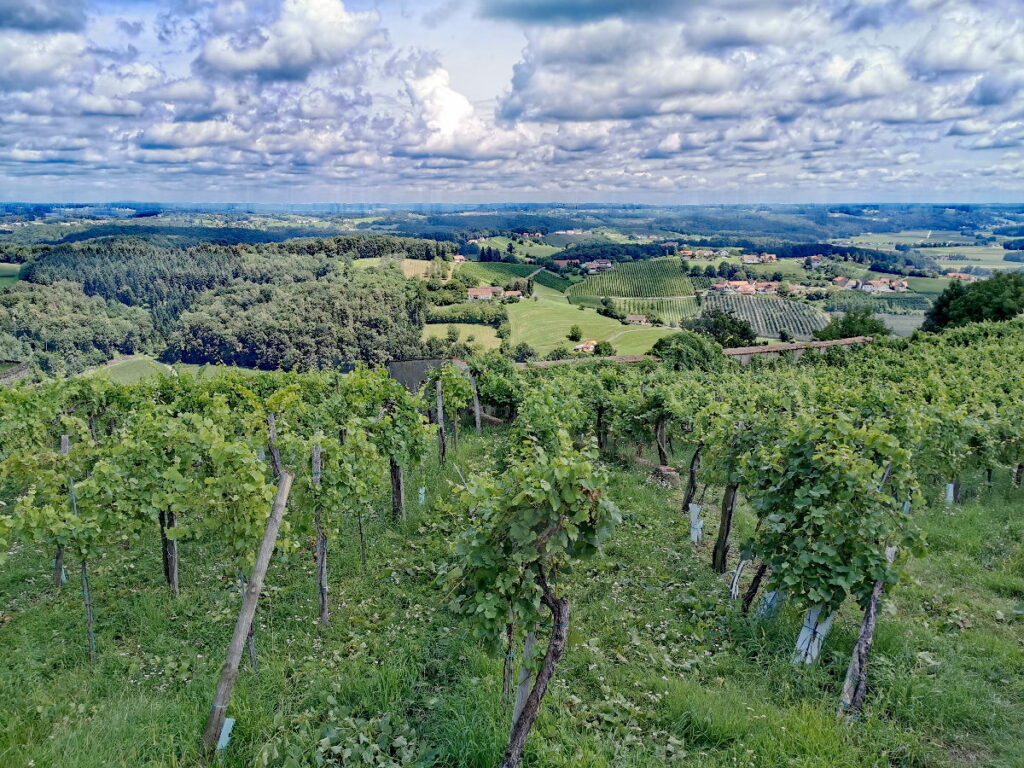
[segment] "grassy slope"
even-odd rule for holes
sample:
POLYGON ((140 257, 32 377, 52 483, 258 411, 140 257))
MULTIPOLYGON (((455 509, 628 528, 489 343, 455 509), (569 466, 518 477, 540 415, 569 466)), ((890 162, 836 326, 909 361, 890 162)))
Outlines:
POLYGON ((160 363, 148 356, 139 354, 140 355, 122 356, 87 372, 90 375, 99 375, 108 377, 116 383, 125 384, 136 383, 144 379, 153 378, 161 374, 168 374, 170 367, 160 363))
MULTIPOLYGON (((727 597, 727 584, 708 570, 710 541, 693 550, 678 511, 680 493, 646 482, 641 474, 616 469, 608 492, 625 514, 606 556, 583 567, 564 585, 573 607, 569 646, 526 750, 530 768, 734 768, 857 768, 870 766, 1010 768, 1024 764, 1024 654, 1021 619, 1013 611, 1024 595, 1024 492, 999 485, 994 494, 949 513, 943 507, 919 512, 931 545, 879 618, 865 717, 851 728, 835 718, 837 696, 861 616, 852 604, 843 608, 817 667, 796 670, 788 664, 801 616, 786 607, 776 621, 760 624, 742 617, 727 597)), ((438 565, 450 559, 453 536, 465 523, 461 517, 412 505, 409 521, 391 528, 383 498, 368 517, 369 573, 360 574, 354 538, 347 532, 331 549, 331 626, 317 627, 314 570, 307 550, 285 567, 281 551, 275 556, 258 616, 259 676, 243 666, 229 715, 238 719, 223 763, 229 768, 250 767, 259 748, 278 733, 294 733, 293 717, 307 710, 315 723, 303 746, 309 749, 319 732, 318 720, 331 705, 369 717, 388 712, 411 725, 435 768, 492 768, 498 761, 508 729, 508 713, 501 703, 501 659, 471 639, 463 621, 446 610, 449 595, 434 583, 438 565)), ((46 576, 49 548, 20 549, 0 571, 0 764, 92 768, 190 765, 240 598, 227 563, 217 563, 197 542, 182 543, 183 594, 175 601, 162 585, 154 535, 126 552, 116 548, 92 566, 100 662, 93 668, 85 660, 80 598, 74 581, 55 595, 46 576)), ((446 496, 454 465, 488 464, 501 446, 490 432, 480 439, 467 433, 448 467, 411 478, 410 488, 426 484, 428 504, 446 496)), ((737 538, 750 533, 752 514, 741 504, 736 519, 737 538)), ((711 489, 705 530, 715 530, 718 489, 711 489)))
POLYGON ((474 336, 475 340, 468 343, 481 345, 486 350, 497 349, 500 345, 500 340, 497 336, 495 329, 487 325, 455 323, 451 324, 428 324, 423 328, 423 339, 434 338, 445 338, 450 325, 454 325, 458 330, 461 341, 466 341, 468 336, 474 336))
MULTIPOLYGON (((540 257, 551 256, 560 251, 561 247, 541 242, 537 242, 530 240, 526 240, 526 245, 522 245, 517 242, 515 244, 515 250, 517 255, 525 255, 531 257, 540 257)), ((498 249, 501 253, 505 253, 505 251, 509 242, 509 238, 501 236, 489 238, 480 241, 479 245, 498 249)))
MULTIPOLYGON (((403 274, 408 278, 425 278, 432 261, 413 259, 401 259, 401 265, 403 274)), ((353 261, 353 265, 358 268, 366 268, 378 266, 385 260, 379 257, 359 259, 353 261)))
POLYGON ((598 315, 596 311, 589 308, 582 310, 567 301, 565 297, 550 289, 540 286, 535 288, 536 300, 525 300, 507 307, 512 329, 511 343, 515 344, 526 342, 542 356, 559 346, 573 346, 566 336, 572 325, 579 325, 583 333, 583 338, 598 341, 609 340, 618 354, 637 354, 646 353, 657 339, 671 332, 667 329, 626 326, 615 320, 598 315))

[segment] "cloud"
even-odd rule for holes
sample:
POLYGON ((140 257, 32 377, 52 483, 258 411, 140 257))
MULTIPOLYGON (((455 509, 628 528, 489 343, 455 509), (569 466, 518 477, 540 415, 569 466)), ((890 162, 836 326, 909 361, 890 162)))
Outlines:
POLYGON ((90 63, 87 42, 82 36, 72 33, 60 33, 42 36, 12 30, 0 32, 0 90, 24 91, 68 79, 90 63))
POLYGON ((36 32, 45 31, 77 31, 84 27, 86 17, 84 0, 0 0, 0 29, 17 29, 36 32))
POLYGON ((376 12, 349 12, 341 0, 284 0, 279 17, 268 25, 245 29, 243 33, 219 35, 207 41, 198 63, 211 71, 234 77, 252 75, 264 80, 304 80, 315 68, 339 63, 354 50, 368 41, 377 28, 379 17, 376 12))
POLYGON ((247 134, 237 126, 227 121, 208 120, 199 122, 175 123, 166 122, 154 124, 144 131, 138 142, 140 147, 146 149, 176 149, 218 145, 234 143, 246 138, 247 134))

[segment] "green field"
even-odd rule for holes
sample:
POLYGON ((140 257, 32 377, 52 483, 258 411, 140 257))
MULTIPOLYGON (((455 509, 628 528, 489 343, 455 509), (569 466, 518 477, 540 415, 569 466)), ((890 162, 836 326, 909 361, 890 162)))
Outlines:
POLYGON ((108 377, 116 383, 125 384, 130 384, 161 375, 172 373, 170 366, 165 365, 146 355, 133 355, 120 357, 104 365, 90 370, 86 374, 108 377))
POLYGON ((0 262, 0 286, 12 284, 18 280, 21 268, 21 264, 16 264, 0 262))
POLYGON ((513 345, 523 342, 528 344, 541 356, 560 346, 572 347, 576 342, 569 341, 566 336, 571 326, 580 325, 584 340, 610 341, 618 354, 642 354, 648 352, 655 341, 672 331, 666 329, 624 325, 616 320, 599 315, 592 309, 587 308, 581 309, 550 289, 536 290, 535 298, 508 305, 507 309, 512 329, 511 341, 513 345))
POLYGON ((867 233, 856 237, 842 239, 835 242, 878 249, 894 250, 897 245, 912 245, 916 243, 930 243, 948 242, 970 244, 974 242, 973 238, 963 236, 960 232, 951 230, 909 230, 898 232, 867 233))
POLYGON ((515 278, 524 278, 537 271, 537 267, 525 264, 514 264, 499 262, 466 262, 458 266, 459 273, 469 274, 480 282, 490 285, 501 285, 515 278))
POLYGON ((587 277, 585 280, 570 287, 566 293, 571 296, 605 296, 629 298, 670 297, 692 296, 694 292, 693 285, 680 266, 680 259, 676 257, 665 257, 641 261, 620 263, 607 272, 587 277))
MULTIPOLYGON (((403 274, 408 278, 426 278, 429 270, 433 262, 419 259, 401 259, 400 262, 403 274)), ((383 263, 390 263, 398 260, 389 258, 373 257, 374 258, 356 259, 353 263, 354 267, 362 269, 379 266, 383 263)), ((455 267, 450 264, 449 267, 455 267)))
MULTIPOLYGON (((552 256, 562 250, 561 247, 527 239, 524 246, 514 241, 516 255, 524 255, 531 258, 552 256)), ((477 245, 495 248, 504 254, 510 241, 508 237, 498 236, 480 240, 477 245)))
POLYGON ((802 259, 780 259, 774 262, 756 265, 743 265, 743 269, 749 274, 764 278, 777 272, 782 274, 787 281, 793 282, 815 276, 812 271, 804 269, 802 259))
POLYGON ((933 278, 911 277, 907 279, 912 291, 933 298, 939 295, 948 286, 951 281, 946 278, 933 278))
POLYGON ((749 322, 759 337, 778 338, 781 330, 787 330, 796 338, 802 340, 810 340, 814 331, 824 327, 829 321, 829 317, 825 312, 805 304, 780 297, 765 295, 747 296, 732 294, 707 293, 704 299, 704 309, 718 309, 731 312, 740 318, 749 322))
POLYGON ((994 270, 1010 270, 1024 267, 1021 263, 1009 262, 1004 260, 1004 256, 1010 252, 1000 246, 969 246, 965 247, 931 248, 923 251, 938 261, 941 267, 958 271, 963 271, 968 267, 975 267, 994 270), (956 255, 963 258, 950 258, 956 255))
POLYGON ((497 349, 500 345, 500 340, 497 336, 496 330, 489 326, 477 324, 454 323, 452 324, 429 324, 424 327, 423 334, 423 339, 434 338, 446 338, 449 327, 455 327, 459 332, 459 340, 466 343, 480 345, 485 350, 497 349))
POLYGON ((696 297, 685 297, 683 298, 665 298, 643 299, 627 298, 614 300, 615 308, 625 314, 638 314, 645 315, 652 314, 658 316, 669 326, 679 327, 684 320, 695 317, 699 310, 696 297))

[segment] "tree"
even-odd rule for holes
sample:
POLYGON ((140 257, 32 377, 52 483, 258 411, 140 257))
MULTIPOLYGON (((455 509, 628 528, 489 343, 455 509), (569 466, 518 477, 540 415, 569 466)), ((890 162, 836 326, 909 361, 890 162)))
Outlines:
POLYGON ((536 352, 527 342, 521 342, 512 349, 512 358, 518 362, 526 362, 536 358, 536 352))
POLYGON ((575 342, 579 342, 582 338, 582 331, 579 325, 572 325, 567 335, 568 339, 575 342))
POLYGON ((610 341, 603 340, 596 343, 594 350, 594 356, 601 357, 608 357, 616 355, 616 351, 610 341))
POLYGON ((884 337, 890 335, 891 331, 887 328, 882 320, 873 316, 870 306, 858 309, 851 309, 839 317, 835 317, 823 328, 814 333, 814 338, 818 340, 830 340, 848 338, 859 336, 884 337))
POLYGON ((714 341, 690 331, 681 331, 661 338, 651 347, 650 354, 659 357, 666 366, 675 371, 689 370, 716 371, 723 370, 728 360, 722 353, 722 347, 714 341))
POLYGON ((549 451, 536 441, 528 439, 513 448, 514 461, 503 472, 473 477, 460 489, 462 505, 470 511, 473 527, 463 533, 456 548, 461 564, 447 573, 447 581, 459 589, 452 608, 472 620, 478 634, 497 647, 510 629, 529 638, 535 637, 542 623, 541 608, 549 612, 552 624, 547 649, 534 675, 525 658, 520 676, 522 696, 518 696, 511 732, 501 768, 516 768, 520 763, 523 749, 557 665, 567 646, 571 605, 559 579, 577 561, 598 553, 622 517, 615 505, 603 496, 607 474, 597 463, 597 451, 593 443, 576 450, 567 429, 558 429, 556 443, 549 451))
POLYGON ((1024 273, 996 273, 990 278, 965 287, 959 279, 951 283, 938 298, 927 314, 923 329, 932 332, 948 327, 957 327, 973 322, 1010 320, 1024 312, 1024 273))
POLYGON ((730 312, 717 309, 710 309, 703 312, 699 317, 682 323, 684 329, 709 337, 725 348, 747 346, 756 342, 757 336, 749 322, 741 319, 730 312))

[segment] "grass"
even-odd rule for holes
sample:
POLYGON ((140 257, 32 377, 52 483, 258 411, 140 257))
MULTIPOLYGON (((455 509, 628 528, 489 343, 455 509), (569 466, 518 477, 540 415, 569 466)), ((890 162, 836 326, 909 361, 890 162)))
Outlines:
POLYGON ((17 264, 0 262, 0 286, 9 285, 18 281, 21 269, 21 265, 17 264))
MULTIPOLYGON (((563 248, 543 242, 539 242, 527 239, 524 245, 514 241, 515 251, 517 255, 533 258, 552 256, 563 248)), ((510 239, 503 236, 497 236, 480 240, 478 244, 482 247, 487 246, 498 249, 504 255, 510 239)))
POLYGON ((455 327, 459 333, 459 340, 467 343, 480 345, 485 350, 497 349, 500 345, 500 341, 494 328, 485 325, 473 324, 455 323, 451 324, 428 324, 423 328, 423 339, 436 338, 445 338, 449 327, 455 327))
POLYGON ((379 266, 383 263, 388 263, 399 261, 404 276, 408 278, 426 278, 428 275, 428 271, 432 263, 431 261, 415 259, 404 259, 398 260, 390 258, 372 257, 353 261, 354 267, 362 269, 379 266))
POLYGON ((951 281, 946 278, 933 278, 911 277, 906 279, 912 291, 931 297, 937 297, 948 286, 951 281))
MULTIPOLYGON (((775 768, 864 768, 877 765, 904 768, 1013 768, 1024 763, 1024 650, 1018 605, 1024 592, 1024 491, 1009 488, 1004 470, 989 493, 975 476, 964 485, 972 498, 953 511, 937 503, 916 512, 931 548, 914 562, 879 619, 865 716, 851 726, 835 718, 838 693, 862 614, 852 603, 844 606, 816 666, 797 669, 788 663, 802 617, 787 606, 776 620, 758 623, 741 615, 728 596, 728 584, 709 569, 710 541, 692 547, 678 510, 681 492, 656 485, 618 458, 606 493, 623 510, 623 520, 605 554, 573 572, 563 588, 573 604, 569 643, 526 749, 527 768, 775 768)), ((222 764, 226 768, 249 767, 267 744, 310 754, 332 709, 372 718, 386 713, 412 727, 424 768, 493 768, 507 738, 509 713, 501 698, 501 657, 486 650, 447 607, 450 596, 436 581, 438 569, 453 558, 452 541, 467 521, 442 506, 459 467, 490 465, 503 449, 499 430, 476 437, 464 428, 461 444, 443 469, 432 462, 409 477, 410 498, 423 485, 427 505, 411 504, 409 521, 391 525, 381 484, 366 517, 370 569, 361 574, 355 540, 348 529, 332 539, 329 627, 315 625, 315 578, 306 535, 299 550, 276 552, 256 618, 260 674, 243 665, 229 713, 237 722, 222 764)), ((0 764, 7 766, 146 767, 195 765, 195 749, 240 599, 231 569, 205 541, 181 542, 183 595, 174 600, 163 585, 154 531, 125 551, 116 547, 92 564, 99 660, 94 667, 85 660, 81 599, 74 581, 56 593, 48 580, 49 547, 18 547, 0 573, 0 764)), ((754 514, 742 503, 736 513, 737 543, 752 530, 754 514)), ((710 489, 705 530, 716 529, 719 488, 710 489)), ((680 451, 672 461, 683 466, 689 457, 680 451)))
POLYGON ((537 267, 525 264, 514 264, 499 262, 468 262, 461 264, 458 268, 461 273, 470 275, 482 283, 502 285, 516 278, 523 278, 537 271, 537 267))
POLYGON ((633 298, 662 297, 678 297, 693 296, 694 289, 686 274, 680 267, 680 259, 676 257, 667 257, 641 261, 620 263, 607 272, 587 277, 584 281, 571 286, 566 293, 572 296, 603 296, 633 298))
POLYGON ((545 288, 535 288, 536 300, 531 299, 508 305, 507 309, 512 329, 511 341, 513 345, 525 342, 542 356, 560 346, 572 347, 575 343, 567 340, 567 334, 572 325, 580 326, 584 339, 611 342, 618 354, 645 354, 658 339, 670 332, 666 329, 624 325, 616 320, 599 315, 595 310, 569 303, 564 296, 545 288))
POLYGON ((89 371, 88 375, 98 375, 108 377, 117 384, 130 384, 171 372, 170 366, 164 365, 145 355, 132 355, 116 358, 104 365, 89 371))

